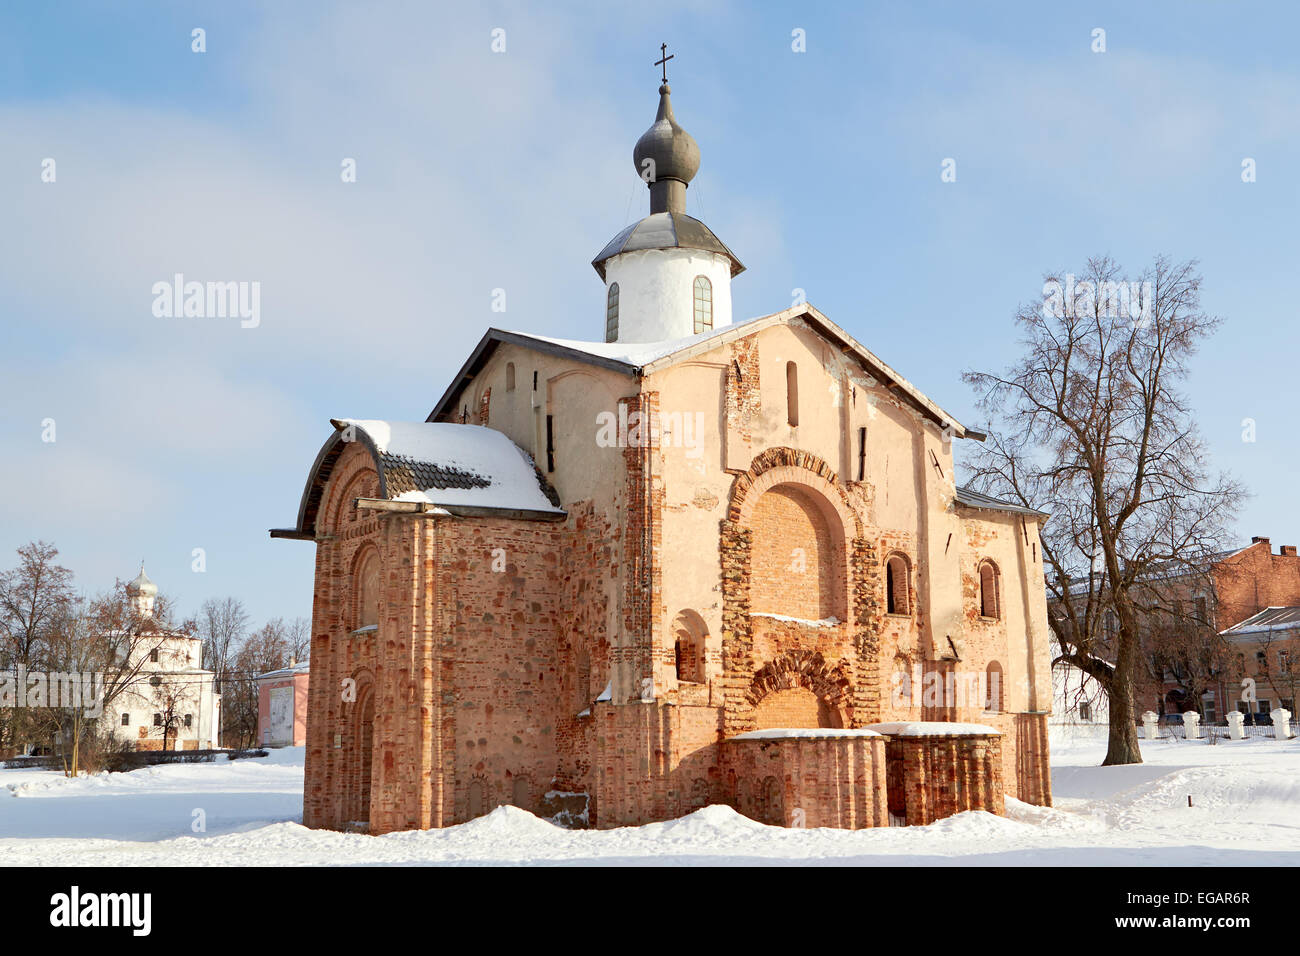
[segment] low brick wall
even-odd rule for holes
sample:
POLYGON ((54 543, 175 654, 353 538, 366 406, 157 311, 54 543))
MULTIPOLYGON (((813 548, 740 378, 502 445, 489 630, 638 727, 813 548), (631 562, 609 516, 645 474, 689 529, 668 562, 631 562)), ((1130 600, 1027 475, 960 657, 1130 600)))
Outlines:
POLYGON ((852 730, 792 731, 761 731, 727 739, 721 747, 728 780, 734 780, 734 807, 741 813, 766 824, 801 827, 833 827, 853 829, 888 825, 886 798, 886 738, 870 731, 852 730))
POLYGON ((966 810, 983 810, 999 815, 1005 813, 1000 735, 982 734, 920 735, 913 736, 891 735, 885 745, 887 755, 888 807, 891 816, 910 825, 925 825, 966 810))

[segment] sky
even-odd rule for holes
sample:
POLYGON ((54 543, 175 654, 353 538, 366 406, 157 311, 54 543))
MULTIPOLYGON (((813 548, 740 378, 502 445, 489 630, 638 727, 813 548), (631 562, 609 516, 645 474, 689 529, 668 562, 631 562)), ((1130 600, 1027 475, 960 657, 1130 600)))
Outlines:
POLYGON ((732 287, 737 320, 783 310, 802 288, 809 301, 967 425, 982 424, 962 371, 1005 369, 1018 355, 1015 309, 1041 299, 1045 272, 1083 272, 1088 257, 1108 253, 1136 275, 1158 255, 1199 260, 1205 309, 1225 322, 1195 360, 1186 390, 1216 464, 1252 490, 1236 532, 1300 544, 1300 451, 1285 423, 1298 404, 1295 223, 1300 222, 1300 82, 1293 45, 1300 17, 1294 4, 1166 3, 753 3, 663 0, 655 4, 12 3, 0 9, 0 446, 0 567, 29 539, 53 541, 87 592, 133 577, 140 561, 184 617, 210 597, 239 596, 255 620, 311 615, 313 545, 268 538, 267 529, 292 526, 309 468, 336 417, 423 420, 488 326, 594 341, 603 337, 604 293, 589 261, 614 234, 649 211, 630 151, 656 113, 660 42, 669 44, 674 110, 703 153, 686 202, 748 266, 732 287), (259 283, 259 320, 156 316, 154 284, 187 279, 259 283), (1243 160, 1254 160, 1255 182, 1242 182, 1243 160), (944 160, 955 161, 956 181, 942 181, 944 160))

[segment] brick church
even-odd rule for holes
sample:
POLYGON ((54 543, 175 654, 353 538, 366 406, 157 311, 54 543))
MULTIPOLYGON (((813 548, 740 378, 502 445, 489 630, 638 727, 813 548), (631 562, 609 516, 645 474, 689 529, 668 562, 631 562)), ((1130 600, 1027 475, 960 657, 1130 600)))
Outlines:
POLYGON ((504 804, 601 828, 668 820, 716 802, 773 825, 852 828, 925 823, 970 808, 1002 813, 1004 795, 1049 805, 1047 720, 1052 691, 1039 527, 1046 516, 955 486, 952 445, 981 438, 810 304, 733 323, 730 284, 745 268, 729 247, 684 208, 686 191, 701 162, 697 142, 677 123, 665 79, 654 122, 634 147, 635 170, 649 184, 650 214, 614 237, 591 263, 604 286, 603 341, 570 341, 489 328, 423 422, 339 419, 310 469, 295 527, 271 533, 317 543, 303 820, 308 826, 384 832, 459 824, 504 804))

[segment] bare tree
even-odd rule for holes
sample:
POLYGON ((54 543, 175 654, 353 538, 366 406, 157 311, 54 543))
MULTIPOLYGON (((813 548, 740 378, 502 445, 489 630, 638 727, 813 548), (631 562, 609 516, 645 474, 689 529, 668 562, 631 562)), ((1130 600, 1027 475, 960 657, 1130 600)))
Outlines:
POLYGON ((233 596, 221 599, 208 599, 202 604, 197 620, 198 633, 202 640, 202 666, 215 673, 215 693, 225 693, 223 682, 227 675, 231 658, 248 633, 250 619, 241 601, 233 596))
POLYGON ((1224 529, 1243 496, 1242 488, 1226 474, 1213 474, 1180 384, 1188 374, 1188 359, 1221 322, 1202 311, 1195 262, 1173 264, 1162 256, 1132 284, 1110 258, 1091 259, 1083 276, 1046 276, 1043 303, 1021 308, 1015 316, 1023 334, 1023 356, 1006 373, 968 372, 965 380, 981 392, 980 406, 991 418, 991 437, 971 464, 975 485, 1051 513, 1042 540, 1050 604, 1049 622, 1063 658, 1096 679, 1108 694, 1110 726, 1106 765, 1140 762, 1133 693, 1141 672, 1142 584, 1155 576, 1199 573, 1223 544, 1224 529), (1106 642, 1102 625, 1106 610, 1115 614, 1114 638, 1106 642))
MULTIPOLYGON (((72 572, 57 563, 58 550, 53 544, 37 541, 18 547, 18 566, 0 573, 0 670, 41 669, 46 647, 65 616, 74 597, 72 572)), ((0 752, 12 749, 34 737, 37 717, 20 704, 17 708, 0 710, 0 752)))

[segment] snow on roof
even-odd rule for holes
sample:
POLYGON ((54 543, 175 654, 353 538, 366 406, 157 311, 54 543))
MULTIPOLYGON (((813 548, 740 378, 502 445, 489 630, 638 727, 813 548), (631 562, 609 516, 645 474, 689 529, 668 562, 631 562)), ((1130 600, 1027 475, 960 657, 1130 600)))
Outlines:
POLYGON ((359 430, 374 447, 380 458, 388 497, 400 501, 423 502, 437 505, 462 506, 564 513, 543 491, 543 482, 531 458, 501 432, 484 426, 450 423, 339 419, 333 423, 342 430, 345 440, 349 440, 349 429, 359 430))
POLYGON ((1247 619, 1220 632, 1224 637, 1232 637, 1247 634, 1300 629, 1300 606, 1271 606, 1247 619))
POLYGON ((743 733, 730 738, 728 740, 761 740, 805 738, 880 737, 884 735, 876 730, 868 729, 826 728, 774 728, 743 733))
POLYGON ((620 342, 608 343, 562 339, 538 335, 534 333, 514 332, 510 334, 545 342, 571 350, 619 362, 636 367, 642 367, 684 348, 704 342, 710 339, 735 330, 739 327, 759 319, 752 318, 731 325, 721 326, 708 333, 657 342, 641 343, 620 342))
POLYGON ((270 671, 257 675, 257 680, 285 677, 287 677, 310 672, 310 661, 304 661, 291 666, 270 671))
POLYGON ((891 722, 871 724, 866 728, 886 735, 905 737, 937 737, 975 735, 1002 735, 1001 731, 986 725, 970 723, 922 721, 918 722, 891 722))

